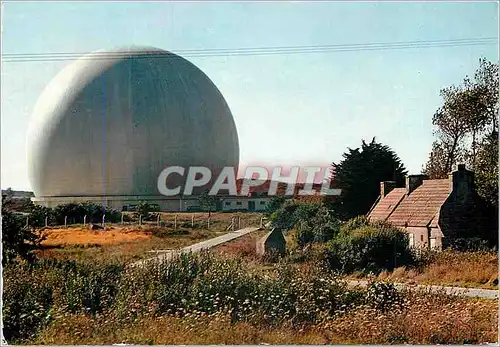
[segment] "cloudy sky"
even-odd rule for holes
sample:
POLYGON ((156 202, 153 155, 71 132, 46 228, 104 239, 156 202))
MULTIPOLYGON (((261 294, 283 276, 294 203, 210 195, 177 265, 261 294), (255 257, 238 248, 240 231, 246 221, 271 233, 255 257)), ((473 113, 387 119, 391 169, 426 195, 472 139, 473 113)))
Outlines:
MULTIPOLYGON (((358 50, 266 55, 194 57, 188 58, 211 78, 225 97, 232 111, 238 129, 242 164, 327 164, 340 159, 347 147, 354 148, 373 137, 393 148, 411 173, 418 173, 427 159, 433 139, 431 117, 440 104, 439 89, 460 82, 464 76, 473 73, 481 56, 498 62, 498 44, 463 46, 414 47, 407 49, 358 50)), ((496 2, 400 3, 359 2, 355 3, 325 2, 310 3, 260 2, 216 2, 212 3, 164 2, 63 2, 23 3, 7 2, 3 5, 2 54, 77 53, 119 46, 138 45, 154 46, 175 52, 190 49, 243 48, 361 44, 487 38, 497 37, 498 8, 496 2)), ((3 61, 2 67, 1 154, 1 188, 31 189, 26 172, 26 133, 35 102, 45 86, 69 61, 43 61, 13 62, 3 61)))

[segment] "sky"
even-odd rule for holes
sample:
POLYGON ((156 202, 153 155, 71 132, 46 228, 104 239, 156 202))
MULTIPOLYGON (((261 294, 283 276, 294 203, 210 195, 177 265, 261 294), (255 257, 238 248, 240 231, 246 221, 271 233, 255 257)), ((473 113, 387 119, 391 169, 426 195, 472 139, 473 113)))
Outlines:
MULTIPOLYGON (((191 57, 187 58, 207 74, 224 96, 232 112, 238 131, 240 147, 240 164, 324 165, 341 160, 346 149, 359 147, 362 140, 370 141, 374 137, 394 150, 410 173, 419 173, 428 157, 433 139, 432 115, 441 104, 440 89, 459 82, 466 76, 474 73, 480 56, 498 62, 498 44, 468 46, 251 56, 191 57)), ((207 2, 4 2, 2 10, 2 54, 67 53, 91 52, 99 49, 135 45, 152 46, 171 51, 193 49, 301 46, 482 38, 498 36, 498 3, 491 2, 207 2)), ((1 101, 1 187, 30 191, 26 161, 26 134, 35 102, 49 81, 69 62, 2 62, 1 101)))

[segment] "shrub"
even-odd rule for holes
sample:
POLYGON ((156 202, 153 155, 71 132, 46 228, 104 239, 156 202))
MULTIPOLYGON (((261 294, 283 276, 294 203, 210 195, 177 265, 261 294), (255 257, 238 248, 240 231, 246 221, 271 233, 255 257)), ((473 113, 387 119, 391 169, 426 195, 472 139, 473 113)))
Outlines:
POLYGON ((295 233, 297 244, 301 247, 302 247, 314 241, 315 237, 314 231, 310 228, 301 228, 295 233))
POLYGON ((360 228, 366 226, 370 225, 369 224, 368 218, 365 216, 357 216, 343 223, 340 227, 340 234, 343 235, 349 235, 352 231, 360 228))
POLYGON ((492 250, 489 246, 489 241, 480 238, 474 237, 476 238, 458 238, 450 241, 449 248, 456 251, 465 252, 485 251, 492 250))
POLYGON ((313 224, 314 242, 326 242, 332 239, 339 234, 340 224, 339 220, 325 207, 320 207, 313 219, 313 224))
POLYGON ((349 234, 340 236, 332 240, 326 252, 326 259, 331 269, 347 273, 351 273, 355 271, 370 272, 377 273, 383 270, 391 270, 399 266, 412 264, 415 258, 408 245, 408 238, 407 233, 399 229, 386 224, 378 224, 366 226, 351 230, 349 234))
POLYGON ((30 272, 26 270, 26 266, 12 265, 4 271, 3 304, 3 329, 4 337, 11 343, 34 337, 39 329, 47 325, 51 318, 50 311, 53 302, 52 289, 48 284, 42 282, 40 276, 35 276, 30 272))
POLYGON ((270 218, 272 227, 278 228, 286 231, 290 230, 294 227, 296 223, 295 216, 295 212, 298 206, 298 204, 291 200, 284 202, 281 208, 277 210, 272 214, 270 218))
POLYGON ((35 259, 33 251, 42 239, 33 232, 32 228, 25 226, 25 222, 23 218, 3 208, 2 209, 2 263, 5 265, 14 261, 18 257, 25 260, 32 261, 35 259))
POLYGON ((134 217, 137 218, 142 217, 142 220, 149 220, 156 219, 158 215, 158 214, 151 212, 158 212, 160 207, 156 204, 151 204, 146 201, 140 201, 137 206, 136 208, 136 212, 134 213, 134 217))
POLYGON ((282 196, 274 196, 266 205, 264 214, 268 217, 272 216, 271 215, 282 207, 286 200, 286 197, 282 196))
POLYGON ((52 212, 54 222, 59 225, 63 225, 66 216, 68 224, 82 223, 84 219, 84 216, 87 216, 87 223, 101 223, 104 214, 107 222, 115 223, 121 221, 121 213, 111 208, 90 202, 85 202, 83 203, 69 203, 55 207, 52 212))

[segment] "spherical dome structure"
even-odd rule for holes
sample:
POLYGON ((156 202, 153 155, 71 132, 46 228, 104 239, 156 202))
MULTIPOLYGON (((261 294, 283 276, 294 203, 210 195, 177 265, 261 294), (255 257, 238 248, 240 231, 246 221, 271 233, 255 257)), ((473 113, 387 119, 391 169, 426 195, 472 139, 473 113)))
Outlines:
MULTIPOLYGON (((237 168, 239 163, 239 149, 237 132, 231 112, 219 90, 203 72, 184 58, 163 50, 147 47, 134 47, 105 51, 98 51, 82 57, 65 68, 51 81, 37 102, 28 134, 28 174, 36 197, 48 197, 135 195, 159 195, 157 184, 159 174, 166 166, 203 166, 211 168, 214 177, 225 166, 237 168)), ((168 185, 175 186, 180 178, 177 174, 177 181, 170 181, 168 185)))

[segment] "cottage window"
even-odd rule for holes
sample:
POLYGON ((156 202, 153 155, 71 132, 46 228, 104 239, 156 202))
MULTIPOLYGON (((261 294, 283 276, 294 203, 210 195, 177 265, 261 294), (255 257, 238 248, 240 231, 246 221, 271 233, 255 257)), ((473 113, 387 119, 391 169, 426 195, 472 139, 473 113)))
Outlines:
POLYGON ((425 235, 421 234, 421 242, 424 242, 424 236, 425 235))
POLYGON ((242 202, 239 201, 235 203, 238 205, 242 205, 242 202))
POLYGON ((225 203, 226 206, 230 206, 231 204, 231 202, 227 201, 225 203))
POLYGON ((266 202, 264 201, 260 201, 261 206, 262 205, 266 204, 266 202))

